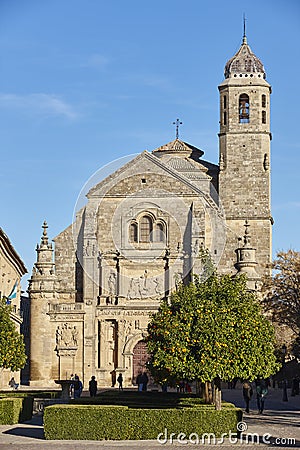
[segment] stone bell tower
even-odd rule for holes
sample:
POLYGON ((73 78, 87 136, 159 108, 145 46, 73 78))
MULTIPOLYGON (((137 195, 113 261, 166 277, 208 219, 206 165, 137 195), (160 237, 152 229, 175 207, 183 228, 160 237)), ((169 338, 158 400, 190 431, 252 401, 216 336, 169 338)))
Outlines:
POLYGON ((219 85, 220 101, 219 163, 220 168, 219 179, 219 194, 226 215, 227 235, 226 247, 221 264, 224 271, 231 271, 234 264, 236 240, 240 235, 244 223, 247 219, 251 225, 252 244, 256 248, 257 270, 260 276, 269 272, 268 266, 271 259, 271 235, 272 219, 270 209, 270 101, 271 87, 266 80, 266 75, 262 62, 254 55, 247 42, 245 32, 240 50, 225 65, 225 80, 219 85))
POLYGON ((37 256, 37 260, 33 268, 32 276, 29 282, 30 308, 30 383, 31 386, 46 386, 53 383, 53 378, 58 377, 53 372, 53 367, 51 357, 55 344, 49 321, 49 304, 55 303, 56 291, 56 284, 57 280, 54 272, 53 253, 52 242, 49 243, 47 231, 48 226, 46 220, 43 224, 43 233, 40 244, 36 246, 37 256))

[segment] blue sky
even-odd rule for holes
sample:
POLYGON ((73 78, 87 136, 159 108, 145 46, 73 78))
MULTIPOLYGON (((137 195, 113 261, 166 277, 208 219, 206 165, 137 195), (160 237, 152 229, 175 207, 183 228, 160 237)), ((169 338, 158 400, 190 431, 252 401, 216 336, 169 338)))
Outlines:
POLYGON ((1 225, 30 271, 35 260, 35 247, 41 236, 43 219, 48 221, 50 238, 54 237, 71 223, 77 197, 86 181, 100 168, 111 161, 146 149, 150 151, 176 137, 172 122, 178 117, 183 121, 180 138, 202 149, 206 160, 218 163, 218 123, 219 119, 218 86, 222 81, 225 63, 240 47, 243 30, 242 13, 246 14, 248 44, 264 64, 273 92, 271 97, 272 165, 272 210, 275 221, 273 232, 274 255, 278 250, 299 249, 298 224, 300 217, 299 179, 300 157, 299 133, 300 5, 299 0, 253 0, 247 3, 239 1, 163 0, 142 1, 100 0, 0 0, 0 73, 1 209, 1 225))

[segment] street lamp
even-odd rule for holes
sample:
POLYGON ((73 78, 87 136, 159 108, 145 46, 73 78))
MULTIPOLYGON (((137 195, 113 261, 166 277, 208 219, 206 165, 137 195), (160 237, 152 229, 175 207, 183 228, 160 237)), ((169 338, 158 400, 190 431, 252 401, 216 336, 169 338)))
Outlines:
MULTIPOLYGON (((285 378, 283 381, 283 396, 282 401, 288 402, 287 389, 287 381, 285 378)), ((287 347, 284 343, 282 346, 282 364, 284 369, 285 363, 285 359, 287 351, 287 347)))

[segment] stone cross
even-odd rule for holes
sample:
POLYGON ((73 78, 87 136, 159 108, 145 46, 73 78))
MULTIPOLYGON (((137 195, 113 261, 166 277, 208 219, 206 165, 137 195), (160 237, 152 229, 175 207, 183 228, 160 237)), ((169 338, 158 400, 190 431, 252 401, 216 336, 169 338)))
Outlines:
POLYGON ((175 122, 173 122, 173 125, 176 125, 176 139, 180 138, 179 137, 179 126, 183 124, 183 123, 177 118, 175 122))

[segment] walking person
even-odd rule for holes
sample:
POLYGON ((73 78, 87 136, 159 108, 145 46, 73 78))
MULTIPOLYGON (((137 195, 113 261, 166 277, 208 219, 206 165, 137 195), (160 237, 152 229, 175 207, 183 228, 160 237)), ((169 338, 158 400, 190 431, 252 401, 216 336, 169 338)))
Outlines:
POLYGON ((123 392, 123 377, 121 373, 120 373, 117 379, 117 381, 119 385, 119 390, 122 390, 123 392))
POLYGON ((257 403, 258 411, 261 415, 263 413, 265 404, 265 400, 268 393, 268 388, 267 384, 265 380, 258 380, 256 383, 257 403))
POLYGON ((300 381, 298 376, 296 377, 294 377, 292 381, 292 389, 291 396, 299 395, 299 381, 300 381))
POLYGON ((143 376, 141 372, 140 371, 136 379, 136 383, 138 386, 138 390, 140 393, 143 389, 143 376))
POLYGON ((75 374, 74 387, 74 398, 80 398, 83 388, 82 382, 80 381, 79 376, 75 374))
POLYGON ((249 405, 253 394, 253 390, 251 384, 248 380, 245 380, 243 384, 243 396, 245 401, 246 407, 245 412, 249 413, 249 405))
POLYGON ((92 376, 90 381, 89 382, 89 387, 90 397, 96 397, 97 391, 97 382, 95 378, 95 376, 92 376))

